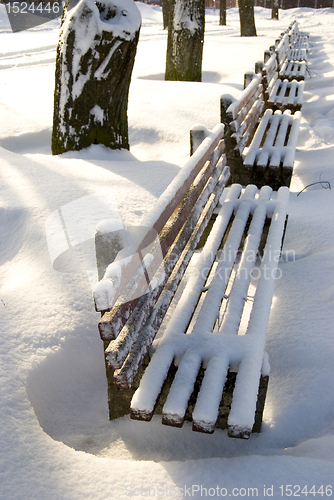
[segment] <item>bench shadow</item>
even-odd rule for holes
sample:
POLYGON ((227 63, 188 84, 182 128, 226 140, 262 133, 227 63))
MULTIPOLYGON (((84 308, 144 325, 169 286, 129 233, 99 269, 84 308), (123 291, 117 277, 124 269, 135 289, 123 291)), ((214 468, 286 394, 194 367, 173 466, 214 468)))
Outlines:
POLYGON ((29 373, 26 388, 28 397, 43 431, 52 438, 76 450, 107 458, 146 460, 158 462, 165 461, 191 460, 248 455, 255 453, 270 453, 266 423, 260 434, 253 434, 250 441, 228 438, 227 431, 218 429, 211 435, 193 432, 190 423, 186 422, 181 429, 161 425, 161 416, 154 416, 151 422, 131 421, 129 415, 113 421, 108 420, 107 390, 102 345, 97 332, 76 332, 68 332, 68 338, 59 350, 48 355, 46 359, 29 373))

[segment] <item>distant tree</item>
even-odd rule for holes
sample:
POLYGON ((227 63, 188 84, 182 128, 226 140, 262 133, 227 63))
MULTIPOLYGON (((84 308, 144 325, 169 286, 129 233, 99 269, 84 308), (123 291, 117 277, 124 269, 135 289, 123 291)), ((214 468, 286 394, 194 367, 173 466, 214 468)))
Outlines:
POLYGON ((56 76, 54 100, 54 115, 52 137, 52 154, 60 154, 70 150, 79 150, 94 144, 102 144, 113 149, 129 149, 127 108, 129 88, 139 35, 141 20, 140 13, 133 0, 101 0, 95 2, 91 0, 80 0, 78 4, 63 15, 56 59, 56 76))
POLYGON ((226 24, 226 0, 220 0, 220 17, 219 24, 225 26, 226 24))
POLYGON ((241 36, 257 36, 256 28, 255 24, 254 5, 254 0, 239 0, 239 13, 240 23, 241 33, 240 31, 241 36))
POLYGON ((167 29, 169 23, 170 7, 170 0, 162 0, 162 4, 163 22, 163 29, 167 29))
POLYGON ((170 16, 169 21, 165 80, 187 81, 201 81, 205 22, 205 0, 170 0, 170 16))
POLYGON ((272 0, 272 12, 271 19, 279 19, 279 0, 272 0))

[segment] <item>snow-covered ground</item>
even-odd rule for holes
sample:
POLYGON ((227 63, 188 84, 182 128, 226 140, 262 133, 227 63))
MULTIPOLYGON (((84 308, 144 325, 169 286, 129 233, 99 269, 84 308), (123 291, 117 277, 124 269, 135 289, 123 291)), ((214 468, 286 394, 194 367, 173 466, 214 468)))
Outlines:
MULTIPOLYGON (((131 152, 112 152, 100 146, 52 158, 50 150, 53 100, 55 55, 59 26, 58 20, 18 34, 11 33, 4 7, 0 5, 0 178, 0 263, 1 267, 0 300, 0 389, 1 395, 0 500, 36 500, 123 499, 131 497, 191 498, 231 496, 284 498, 293 495, 312 498, 331 497, 334 479, 334 334, 332 314, 334 303, 334 190, 320 183, 298 192, 313 182, 326 181, 334 185, 334 9, 294 9, 280 12, 280 21, 270 20, 270 11, 256 7, 257 38, 240 38, 238 14, 234 8, 228 11, 226 28, 218 26, 218 12, 207 12, 202 83, 163 82, 166 42, 160 8, 140 4, 143 22, 130 92, 129 119, 131 152), (250 71, 282 30, 296 17, 302 30, 310 34, 311 48, 308 75, 289 208, 289 220, 281 269, 282 278, 277 280, 267 343, 272 368, 262 433, 246 441, 230 439, 221 429, 210 435, 195 434, 187 424, 181 429, 163 427, 156 416, 151 423, 132 422, 128 417, 109 423, 102 344, 97 331, 98 315, 95 311, 86 272, 56 272, 49 257, 61 254, 62 248, 48 248, 45 225, 52 215, 69 210, 68 235, 74 240, 88 219, 92 227, 95 215, 88 210, 92 199, 100 199, 102 213, 108 218, 118 212, 127 224, 138 224, 185 163, 189 153, 189 128, 197 122, 212 128, 219 120, 219 96, 224 93, 238 94, 242 87, 244 72, 250 71)), ((65 270, 66 263, 60 261, 58 270, 65 270)))

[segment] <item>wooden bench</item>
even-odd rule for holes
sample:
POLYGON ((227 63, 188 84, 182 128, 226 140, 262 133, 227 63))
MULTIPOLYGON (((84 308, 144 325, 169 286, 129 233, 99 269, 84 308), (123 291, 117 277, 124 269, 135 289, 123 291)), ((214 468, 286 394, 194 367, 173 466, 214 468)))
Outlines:
POLYGON ((224 127, 220 124, 202 141, 205 132, 197 128, 192 135, 193 149, 194 153, 145 219, 139 228, 132 249, 124 247, 124 229, 119 229, 113 233, 102 231, 96 234, 96 252, 100 281, 94 289, 95 308, 103 313, 99 324, 99 330, 106 352, 106 368, 108 383, 109 414, 110 420, 129 413, 132 395, 137 385, 146 356, 192 255, 218 203, 229 174, 226 164, 224 137, 224 127), (196 149, 200 140, 200 146, 196 149))
POLYGON ((256 412, 262 413, 269 373, 265 351, 265 342, 278 260, 284 231, 289 190, 283 187, 272 197, 272 190, 267 185, 259 191, 254 185, 249 185, 241 194, 241 186, 235 184, 230 187, 207 240, 174 311, 161 340, 157 342, 154 353, 131 403, 131 418, 148 421, 152 418, 159 395, 163 394, 167 383, 169 390, 162 411, 162 423, 180 428, 187 416, 188 406, 191 400, 193 430, 206 433, 213 433, 216 426, 226 425, 226 402, 222 401, 223 389, 229 373, 236 372, 231 408, 227 420, 228 436, 248 439, 253 431, 258 431, 260 423, 256 421, 256 412), (271 222, 261 266, 256 268, 265 224, 269 217, 271 222), (259 397, 259 383, 262 393, 259 397))
POLYGON ((287 79, 281 79, 279 75, 279 70, 277 58, 277 55, 274 51, 269 58, 263 62, 256 63, 255 68, 255 73, 262 73, 262 81, 264 88, 264 95, 267 108, 284 111, 289 108, 292 112, 299 111, 301 108, 303 103, 304 81, 291 80, 287 79))
POLYGON ((309 49, 309 37, 306 33, 301 33, 299 29, 298 23, 299 22, 295 21, 291 24, 289 31, 288 32, 290 47, 296 49, 302 49, 306 50, 307 53, 309 49))
POLYGON ((307 69, 306 60, 295 57, 300 54, 291 51, 290 38, 288 33, 283 33, 282 36, 275 41, 275 45, 265 52, 264 57, 265 64, 271 57, 273 52, 276 54, 278 71, 278 77, 283 80, 288 79, 289 81, 294 80, 300 81, 305 79, 307 69))
POLYGON ((225 125, 225 138, 228 163, 231 169, 231 181, 245 185, 253 183, 260 187, 267 184, 276 190, 281 186, 289 186, 291 178, 301 114, 299 110, 292 115, 290 109, 284 112, 267 109, 262 118, 262 113, 265 107, 261 74, 252 74, 252 80, 246 79, 247 86, 237 99, 227 95, 221 96, 221 120, 225 125))
POLYGON ((292 24, 288 33, 289 43, 290 47, 288 51, 287 58, 284 68, 282 68, 282 74, 287 71, 293 67, 294 69, 299 68, 296 77, 297 80, 300 74, 304 78, 306 73, 307 67, 307 54, 309 50, 309 39, 308 35, 301 33, 299 29, 297 21, 294 21, 292 24), (291 64, 293 60, 294 65, 291 64), (288 64, 289 60, 290 64, 288 64))
MULTIPOLYGON (((121 249, 94 291, 96 309, 103 313, 98 326, 105 350, 108 385, 109 417, 113 419, 131 412, 132 419, 150 420, 154 412, 162 413, 162 423, 180 427, 185 419, 193 421, 193 430, 212 433, 215 426, 229 429, 229 436, 248 438, 252 429, 259 433, 269 372, 264 346, 278 260, 284 228, 289 190, 285 187, 275 194, 268 185, 259 191, 254 185, 243 190, 239 184, 224 190, 229 174, 226 162, 223 125, 218 125, 211 133, 200 127, 192 132, 192 156, 143 222, 143 232, 131 250, 121 249), (190 276, 181 298, 177 295, 183 287, 181 280, 192 257, 197 260, 189 272, 190 276), (153 342, 167 313, 171 316, 162 338, 153 342), (247 335, 237 329, 241 319, 241 326, 248 322, 247 335), (267 238, 266 224, 269 218, 271 222, 267 238), (152 360, 147 354, 154 350, 152 360), (204 239, 206 243, 198 254, 204 239), (213 223, 211 217, 218 212, 213 223)), ((106 265, 108 250, 114 255, 122 240, 117 233, 115 245, 113 235, 103 232, 96 237, 96 249, 100 268, 106 265)))

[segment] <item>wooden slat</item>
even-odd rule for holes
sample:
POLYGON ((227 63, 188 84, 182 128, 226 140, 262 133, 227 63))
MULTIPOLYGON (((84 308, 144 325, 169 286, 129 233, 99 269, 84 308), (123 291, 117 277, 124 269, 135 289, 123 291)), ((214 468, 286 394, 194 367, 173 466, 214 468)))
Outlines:
POLYGON ((127 388, 131 386, 133 379, 153 340, 177 288, 186 268, 202 234, 218 202, 226 182, 226 180, 218 182, 214 190, 201 214, 201 216, 196 225, 192 236, 188 241, 184 250, 168 281, 165 289, 152 313, 146 326, 141 330, 133 349, 120 370, 116 370, 114 375, 116 385, 121 388, 127 388))
POLYGON ((229 121, 233 121, 238 115, 241 110, 247 103, 258 89, 261 79, 260 75, 255 75, 252 81, 243 91, 240 95, 238 100, 232 103, 228 109, 226 114, 229 121))
POLYGON ((263 112, 264 106, 263 101, 257 101, 252 111, 242 125, 238 131, 231 136, 232 142, 236 145, 243 141, 246 146, 249 139, 255 127, 257 126, 259 118, 263 112))
POLYGON ((186 223, 181 235, 170 249, 165 262, 161 265, 157 275, 160 276, 163 272, 164 276, 163 282, 158 286, 148 295, 146 300, 141 304, 138 312, 125 326, 115 341, 111 341, 106 351, 106 358, 109 364, 113 368, 120 368, 131 348, 133 343, 137 339, 140 330, 144 325, 152 311, 161 293, 177 263, 180 256, 183 251, 196 223, 200 217, 202 210, 220 177, 225 166, 226 158, 219 164, 202 194, 191 217, 186 223))
MULTIPOLYGON (((207 162, 191 187, 187 195, 177 209, 173 219, 164 234, 160 234, 160 252, 156 252, 154 259, 148 268, 149 276, 153 276, 157 270, 161 262, 161 254, 166 255, 177 235, 181 229, 200 194, 216 166, 220 157, 225 153, 225 146, 224 141, 221 141, 218 146, 214 155, 212 156, 211 161, 207 162)), ((136 295, 137 298, 132 300, 126 293, 119 298, 115 306, 109 311, 104 314, 99 323, 99 329, 102 340, 111 340, 116 338, 131 315, 142 294, 146 292, 147 286, 147 281, 144 274, 138 283, 129 283, 129 288, 135 287, 136 295)))
MULTIPOLYGON (((200 147, 195 152, 189 162, 192 167, 191 171, 181 186, 176 190, 175 194, 169 203, 162 210, 160 214, 153 222, 152 226, 158 234, 159 234, 170 217, 183 198, 196 177, 203 167, 203 166, 210 158, 212 154, 223 137, 224 133, 222 129, 213 140, 210 138, 205 139, 200 147), (209 147, 206 146, 210 143, 209 147)), ((120 283, 115 292, 114 296, 118 297, 122 292, 133 275, 136 269, 135 260, 136 262, 136 251, 129 261, 128 265, 123 268, 120 283)), ((137 250, 144 246, 142 242, 138 247, 137 250)), ((187 168, 185 165, 182 170, 187 168)))
POLYGON ((237 132, 245 119, 248 115, 249 113, 251 114, 253 110, 252 111, 253 106, 257 101, 261 102, 262 100, 263 87, 261 83, 256 91, 242 109, 238 115, 235 120, 230 123, 230 128, 232 132, 237 132))

